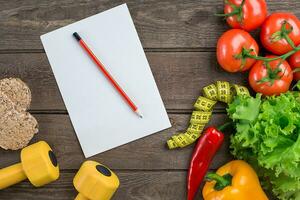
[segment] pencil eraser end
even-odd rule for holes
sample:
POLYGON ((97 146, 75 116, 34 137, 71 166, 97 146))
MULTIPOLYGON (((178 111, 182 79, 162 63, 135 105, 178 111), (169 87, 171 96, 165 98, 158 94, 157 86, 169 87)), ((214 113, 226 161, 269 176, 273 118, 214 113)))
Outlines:
POLYGON ((77 32, 74 32, 73 35, 76 39, 76 40, 80 41, 81 39, 81 38, 77 32))

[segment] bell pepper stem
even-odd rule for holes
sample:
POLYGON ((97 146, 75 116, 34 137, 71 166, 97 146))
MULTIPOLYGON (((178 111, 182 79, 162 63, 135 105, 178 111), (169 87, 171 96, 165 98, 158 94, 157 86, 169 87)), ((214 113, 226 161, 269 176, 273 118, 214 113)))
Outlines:
POLYGON ((206 180, 211 181, 216 181, 216 183, 214 187, 214 189, 218 191, 222 190, 226 187, 231 185, 232 183, 232 175, 228 174, 226 174, 223 176, 221 176, 215 173, 211 172, 208 172, 206 176, 206 180))

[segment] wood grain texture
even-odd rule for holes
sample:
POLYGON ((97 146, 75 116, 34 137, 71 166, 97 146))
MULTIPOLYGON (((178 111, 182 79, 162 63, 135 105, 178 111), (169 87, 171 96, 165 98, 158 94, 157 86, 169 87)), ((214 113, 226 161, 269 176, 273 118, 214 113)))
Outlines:
MULTIPOLYGON (((196 99, 200 94, 200 90, 205 86, 219 80, 226 80, 234 83, 247 84, 246 75, 241 73, 231 74, 223 71, 216 62, 216 57, 214 52, 167 52, 163 53, 155 52, 148 52, 147 56, 161 95, 167 109, 172 109, 179 110, 186 109, 191 110, 196 99)), ((26 53, 14 54, 0 54, 0 78, 9 77, 18 77, 25 81, 30 87, 33 95, 31 109, 34 110, 66 110, 59 91, 54 77, 46 56, 44 53, 26 53)), ((223 105, 218 105, 217 108, 223 108, 223 105)))
MULTIPOLYGON (((186 199, 186 179, 187 171, 137 171, 115 170, 120 180, 120 187, 116 192, 112 200, 182 200, 186 199)), ((77 192, 72 184, 73 178, 76 173, 73 169, 72 171, 65 171, 61 173, 59 180, 41 188, 35 188, 27 181, 25 181, 5 190, 0 191, 0 200, 19 200, 23 199, 38 200, 67 200, 74 199, 77 194, 77 192)), ((203 200, 201 193, 203 185, 202 184, 195 199, 199 200, 203 200)), ((268 194, 270 200, 275 200, 275 198, 268 194)))
MULTIPOLYGON (((143 44, 144 48, 210 48, 214 49, 217 40, 221 33, 225 31, 228 27, 222 18, 215 17, 214 13, 222 12, 223 6, 223 1, 197 0, 149 0, 145 1, 137 0, 80 0, 76 1, 72 0, 55 0, 51 1, 45 0, 28 0, 24 1, 20 0, 0 0, 0 33, 1 37, 0 44, 0 50, 16 50, 43 49, 39 37, 39 36, 45 33, 56 29, 63 26, 123 3, 128 3, 129 8, 143 44)), ((268 7, 270 11, 286 11, 293 12, 300 17, 300 5, 297 0, 272 1, 268 0, 268 7)))
MULTIPOLYGON (((188 169, 189 162, 193 147, 192 145, 183 149, 173 150, 168 150, 166 146, 166 142, 175 132, 185 130, 187 126, 190 115, 186 114, 171 114, 170 117, 172 124, 172 128, 155 134, 95 156, 90 159, 92 159, 101 162, 114 169, 141 170, 184 170, 188 169)), ((70 121, 68 115, 42 114, 35 115, 39 123, 40 132, 36 135, 31 143, 42 140, 47 141, 52 147, 58 158, 61 169, 78 169, 84 159, 81 149, 70 121)), ((228 142, 228 137, 230 133, 226 134, 226 141, 216 156, 210 168, 215 169, 228 161, 231 157, 229 153, 228 142)), ((0 168, 19 162, 19 151, 15 151, 17 152, 0 150, 0 168)), ((222 124, 227 120, 227 116, 224 114, 216 114, 211 121, 211 124, 218 125, 222 124)), ((103 139, 100 143, 106 141, 103 139)))
MULTIPOLYGON (((0 78, 9 77, 19 77, 30 85, 33 95, 31 111, 39 121, 40 130, 31 143, 41 140, 47 141, 53 148, 57 155, 62 170, 61 177, 58 181, 39 189, 34 189, 28 182, 24 182, 8 189, 0 192, 0 199, 15 200, 25 199, 38 200, 67 200, 74 199, 76 193, 72 185, 72 179, 84 158, 49 64, 40 41, 40 35, 126 2, 127 2, 149 62, 172 123, 172 128, 95 156, 91 158, 109 166, 116 171, 121 180, 121 186, 113 199, 120 200, 181 200, 186 198, 186 174, 193 146, 178 150, 168 151, 165 145, 166 140, 176 132, 184 130, 187 126, 193 104, 199 94, 202 87, 217 80, 224 80, 247 85, 246 74, 229 74, 220 69, 217 63, 214 51, 218 38, 228 27, 222 18, 215 17, 213 13, 222 12, 223 4, 222 0, 217 1, 205 0, 89 0, 0 0, 0 78)), ((286 11, 293 12, 300 17, 300 5, 298 0, 285 0, 279 1, 267 0, 269 11, 286 11)), ((228 131, 225 142, 215 158, 210 168, 215 169, 233 158, 229 155, 229 135, 232 131, 228 131)), ((0 150, 0 168, 4 167, 19 161, 19 151, 15 152, 0 150)), ((218 125, 224 123, 227 118, 224 112, 224 105, 218 103, 211 124, 218 125)), ((197 199, 202 200, 199 193, 197 199)))
MULTIPOLYGON (((121 184, 113 199, 118 200, 182 200, 186 198, 186 171, 160 171, 156 172, 150 171, 116 171, 120 179, 121 184)), ((77 193, 76 192, 72 185, 73 178, 76 172, 63 172, 59 180, 42 188, 35 189, 26 181, 22 183, 18 184, 13 187, 0 192, 0 199, 7 200, 19 200, 23 199, 38 200, 67 200, 74 199, 77 193)), ((200 193, 197 197, 198 200, 202 200, 200 193)))

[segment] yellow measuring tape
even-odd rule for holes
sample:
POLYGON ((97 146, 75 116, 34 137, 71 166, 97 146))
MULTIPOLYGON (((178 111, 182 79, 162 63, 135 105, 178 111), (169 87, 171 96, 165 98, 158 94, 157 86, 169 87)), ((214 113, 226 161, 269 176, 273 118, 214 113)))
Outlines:
POLYGON ((205 126, 209 121, 212 115, 212 111, 215 104, 219 101, 226 103, 230 103, 235 95, 250 95, 249 91, 246 87, 234 84, 232 86, 229 82, 223 81, 217 81, 216 83, 207 86, 203 88, 203 96, 199 96, 197 100, 194 105, 194 109, 190 120, 190 124, 188 128, 184 133, 180 133, 171 137, 167 142, 169 149, 172 149, 180 147, 181 148, 193 143, 199 138, 205 126))

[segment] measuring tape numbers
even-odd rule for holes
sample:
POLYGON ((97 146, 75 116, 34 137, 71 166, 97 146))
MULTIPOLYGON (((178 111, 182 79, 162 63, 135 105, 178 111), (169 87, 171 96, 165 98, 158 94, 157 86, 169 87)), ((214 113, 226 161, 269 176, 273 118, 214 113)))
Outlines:
POLYGON ((195 142, 200 136, 203 131, 205 126, 210 120, 212 115, 212 111, 215 105, 218 101, 223 102, 227 104, 230 103, 235 95, 250 95, 249 91, 246 87, 239 85, 235 84, 231 84, 225 81, 217 81, 216 83, 207 86, 203 88, 203 96, 199 96, 194 105, 194 110, 192 113, 189 126, 185 132, 179 133, 171 137, 167 142, 169 149, 182 148, 191 144, 195 142))

